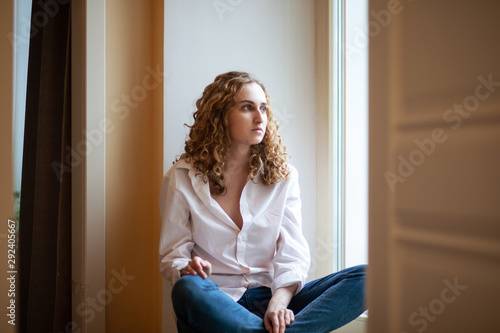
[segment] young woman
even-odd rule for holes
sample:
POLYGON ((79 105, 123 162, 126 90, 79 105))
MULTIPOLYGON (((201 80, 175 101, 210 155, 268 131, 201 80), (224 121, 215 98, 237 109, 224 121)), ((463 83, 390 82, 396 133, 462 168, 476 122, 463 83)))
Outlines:
POLYGON ((274 332, 329 332, 351 321, 364 311, 364 266, 353 267, 305 284, 306 275, 309 268, 309 249, 301 230, 301 206, 297 172, 290 164, 280 137, 267 91, 263 84, 246 72, 229 72, 220 75, 207 87, 198 101, 185 151, 164 177, 160 200, 162 220, 160 247, 160 272, 173 283, 172 300, 179 332, 274 332))

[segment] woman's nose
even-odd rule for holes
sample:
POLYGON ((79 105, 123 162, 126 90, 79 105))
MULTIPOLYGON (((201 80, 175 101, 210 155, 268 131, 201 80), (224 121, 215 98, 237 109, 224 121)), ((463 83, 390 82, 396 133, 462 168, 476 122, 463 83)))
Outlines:
POLYGON ((258 113, 257 111, 257 114, 255 118, 255 122, 259 124, 262 123, 263 123, 265 115, 259 111, 258 113))

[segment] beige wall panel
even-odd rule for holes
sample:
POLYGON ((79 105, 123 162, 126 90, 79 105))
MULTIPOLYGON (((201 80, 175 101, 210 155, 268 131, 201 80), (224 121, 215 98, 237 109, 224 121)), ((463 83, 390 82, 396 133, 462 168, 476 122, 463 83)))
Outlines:
POLYGON ((497 280, 500 275, 500 162, 500 64, 500 24, 497 15, 500 11, 500 2, 491 0, 475 1, 396 1, 370 0, 371 24, 380 23, 380 13, 386 14, 393 10, 390 20, 370 40, 370 261, 368 287, 369 319, 369 332, 496 332, 500 327, 494 313, 500 293, 497 280), (452 284, 455 278, 470 287, 453 303, 439 303, 445 278, 452 284), (430 304, 440 313, 424 327, 423 322, 410 322, 410 315, 430 304))
POLYGON ((465 123, 459 129, 454 130, 444 126, 414 131, 401 132, 398 139, 399 142, 395 150, 395 164, 392 172, 401 177, 401 182, 394 183, 395 209, 416 210, 444 214, 495 217, 500 221, 500 212, 498 208, 498 199, 500 195, 500 137, 499 128, 500 122, 484 123, 474 125, 465 123))
MULTIPOLYGON (((402 118, 429 112, 439 115, 455 103, 461 103, 463 98, 474 93, 478 76, 485 76, 491 73, 500 73, 500 50, 492 48, 500 39, 500 29, 498 29, 498 13, 500 9, 500 2, 493 0, 482 0, 472 7, 468 1, 425 1, 400 2, 404 5, 401 15, 396 15, 393 22, 400 56, 399 74, 403 107, 399 110, 402 118), (488 6, 497 10, 484 10, 488 6)), ((500 94, 496 94, 494 98, 496 103, 500 102, 500 94)), ((500 77, 496 76, 495 81, 500 81, 500 77)))
POLYGON ((416 210, 396 210, 398 224, 394 226, 396 235, 403 237, 414 239, 419 239, 426 238, 428 242, 435 244, 439 244, 474 252, 481 252, 487 255, 496 254, 500 254, 500 242, 497 241, 500 234, 500 225, 498 217, 494 217, 478 216, 470 214, 440 213, 416 210))
POLYGON ((162 1, 130 1, 108 0, 106 7, 107 31, 106 36, 107 54, 106 71, 107 103, 107 116, 111 126, 106 138, 106 156, 106 273, 108 282, 125 272, 127 281, 123 284, 124 288, 115 294, 106 309, 106 332, 159 332, 161 328, 161 278, 158 268, 157 250, 160 223, 158 197, 162 174, 162 132, 157 123, 162 123, 163 62, 162 51, 163 18, 156 13, 163 13, 162 1))

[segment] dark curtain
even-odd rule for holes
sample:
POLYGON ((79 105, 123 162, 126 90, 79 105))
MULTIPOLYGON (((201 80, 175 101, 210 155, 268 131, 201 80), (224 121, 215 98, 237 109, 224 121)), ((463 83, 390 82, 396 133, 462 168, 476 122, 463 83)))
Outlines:
POLYGON ((19 255, 20 259, 19 274, 19 332, 67 332, 71 331, 71 209, 71 87, 70 6, 69 1, 33 0, 32 5, 31 33, 29 54, 26 109, 19 230, 19 255))

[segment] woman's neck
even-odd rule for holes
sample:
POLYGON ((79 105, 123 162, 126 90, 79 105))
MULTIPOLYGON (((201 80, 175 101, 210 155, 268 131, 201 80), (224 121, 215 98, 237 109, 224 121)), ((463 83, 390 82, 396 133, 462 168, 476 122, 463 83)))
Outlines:
POLYGON ((243 147, 231 147, 228 154, 224 168, 224 173, 231 175, 237 175, 243 173, 248 173, 249 165, 250 150, 248 146, 247 147, 243 147))

